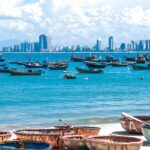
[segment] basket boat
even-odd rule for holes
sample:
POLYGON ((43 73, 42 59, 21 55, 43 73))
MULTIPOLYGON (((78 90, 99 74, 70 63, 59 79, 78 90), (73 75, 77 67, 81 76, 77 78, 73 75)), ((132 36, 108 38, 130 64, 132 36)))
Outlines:
POLYGON ((72 135, 70 136, 66 136, 62 137, 63 143, 63 147, 68 149, 71 150, 89 150, 87 146, 86 145, 85 139, 84 136, 80 135, 72 135))
POLYGON ((74 134, 79 135, 89 136, 90 135, 98 135, 100 131, 101 128, 97 127, 83 126, 78 126, 73 128, 74 134))
POLYGON ((34 141, 45 142, 51 145, 53 150, 53 148, 58 148, 60 143, 61 143, 61 137, 66 135, 70 135, 74 133, 72 131, 68 131, 68 130, 63 131, 59 129, 22 129, 24 130, 19 130, 15 132, 14 133, 18 136, 16 137, 22 140, 34 141))
POLYGON ((142 134, 141 127, 141 125, 143 124, 143 120, 145 122, 150 121, 150 116, 133 116, 139 120, 134 120, 134 119, 127 116, 122 115, 121 119, 120 117, 120 122, 123 128, 127 131, 131 133, 140 134, 142 134))
POLYGON ((92 136, 94 137, 89 137, 86 139, 86 143, 89 149, 92 150, 140 150, 141 147, 143 142, 142 140, 137 138, 124 136, 92 136))
POLYGON ((0 131, 0 142, 4 142, 9 140, 11 137, 11 133, 7 132, 0 131))
POLYGON ((19 150, 17 149, 26 150, 34 150, 32 149, 37 150, 51 150, 51 146, 48 144, 43 142, 31 141, 26 141, 14 140, 16 141, 11 141, 4 143, 0 143, 0 149, 3 150, 19 150))

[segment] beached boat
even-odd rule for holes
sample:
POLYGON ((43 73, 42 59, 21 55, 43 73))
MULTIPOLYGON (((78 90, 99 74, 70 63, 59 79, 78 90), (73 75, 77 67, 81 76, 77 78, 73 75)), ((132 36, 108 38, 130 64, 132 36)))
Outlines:
POLYGON ((80 73, 89 73, 94 74, 101 73, 104 72, 100 69, 86 69, 83 67, 76 67, 76 70, 80 73))
POLYGON ((124 62, 112 62, 111 66, 112 65, 114 67, 127 67, 128 65, 128 63, 124 62))
POLYGON ((52 147, 52 149, 57 148, 62 144, 62 140, 61 137, 67 135, 72 135, 73 133, 72 131, 68 131, 68 130, 63 131, 59 129, 22 129, 24 130, 19 130, 15 132, 14 132, 20 140, 34 141, 45 142, 51 145, 52 147))
POLYGON ((71 150, 89 150, 86 144, 84 136, 78 135, 69 135, 71 136, 66 136, 62 137, 63 143, 63 147, 68 149, 71 150))
POLYGON ((84 59, 80 57, 80 58, 76 55, 72 55, 70 59, 71 61, 76 62, 83 62, 84 60, 84 59))
POLYGON ((11 133, 9 132, 0 131, 0 143, 5 142, 7 142, 11 137, 11 133))
POLYGON ((29 141, 13 140, 15 141, 3 142, 5 143, 0 143, 0 149, 3 150, 51 150, 51 146, 48 144, 43 142, 29 141))
POLYGON ((131 133, 142 134, 141 127, 141 126, 143 123, 144 122, 150 121, 150 116, 134 116, 134 118, 127 115, 122 114, 121 118, 120 119, 121 126, 127 131, 131 133))
POLYGON ((10 70, 10 74, 13 75, 41 75, 42 73, 42 71, 40 70, 10 70))
POLYGON ((76 126, 74 127, 73 128, 74 134, 79 135, 89 136, 92 135, 98 135, 100 131, 101 128, 97 127, 87 126, 76 126))
POLYGON ((143 124, 141 127, 143 135, 144 135, 146 139, 150 142, 150 125, 146 124, 143 124))
POLYGON ((108 136, 93 136, 86 138, 86 145, 88 146, 89 150, 140 150, 141 146, 142 146, 143 142, 142 140, 134 137, 123 136, 115 135, 110 136, 112 135, 108 136))
POLYGON ((87 67, 92 68, 104 68, 108 65, 106 63, 102 63, 98 64, 94 62, 88 61, 83 62, 85 63, 87 67))
POLYGON ((25 67, 30 68, 47 68, 47 65, 44 65, 37 62, 32 62, 25 64, 25 67))
POLYGON ((65 73, 64 76, 65 79, 76 79, 77 78, 75 74, 69 74, 65 73))
POLYGON ((134 64, 132 65, 131 65, 134 70, 150 70, 150 66, 143 66, 134 64))

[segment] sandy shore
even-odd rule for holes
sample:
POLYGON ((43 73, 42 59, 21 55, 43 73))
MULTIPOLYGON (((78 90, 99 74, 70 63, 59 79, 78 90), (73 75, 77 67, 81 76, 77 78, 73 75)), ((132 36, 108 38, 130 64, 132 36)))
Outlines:
POLYGON ((144 136, 140 135, 142 136, 134 135, 130 134, 123 130, 123 129, 119 123, 115 123, 117 124, 101 124, 100 126, 101 128, 100 135, 104 135, 117 134, 122 135, 133 136, 141 139, 145 142, 144 143, 142 147, 141 150, 150 150, 150 143, 148 143, 144 136))

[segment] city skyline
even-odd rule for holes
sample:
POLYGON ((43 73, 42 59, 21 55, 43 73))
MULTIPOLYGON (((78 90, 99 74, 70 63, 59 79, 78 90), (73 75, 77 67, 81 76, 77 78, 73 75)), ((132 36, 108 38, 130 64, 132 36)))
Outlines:
POLYGON ((104 40, 102 45, 106 46, 108 42, 106 38, 110 35, 115 37, 114 47, 115 46, 119 45, 122 41, 127 42, 133 39, 137 41, 141 39, 150 39, 150 8, 148 7, 149 1, 147 0, 125 1, 121 0, 112 0, 110 5, 110 0, 95 0, 91 1, 79 0, 74 1, 70 0, 33 0, 29 1, 21 0, 6 0, 4 1, 0 0, 0 34, 3 35, 0 39, 1 40, 15 39, 23 41, 27 39, 30 41, 37 41, 36 37, 42 33, 49 35, 53 37, 53 44, 56 45, 66 46, 67 45, 75 45, 79 44, 92 46, 96 39, 99 37, 104 40))

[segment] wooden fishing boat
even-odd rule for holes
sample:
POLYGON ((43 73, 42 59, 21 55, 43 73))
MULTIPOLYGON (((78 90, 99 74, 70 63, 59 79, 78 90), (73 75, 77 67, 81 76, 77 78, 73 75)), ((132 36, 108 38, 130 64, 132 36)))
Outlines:
POLYGON ((85 60, 82 58, 77 57, 77 55, 72 55, 70 59, 71 61, 76 62, 83 62, 85 60))
POLYGON ((142 133, 149 142, 150 142, 150 125, 145 124, 141 126, 142 132, 142 133))
POLYGON ((8 72, 12 75, 41 75, 42 73, 42 71, 40 70, 10 70, 10 72, 8 72))
POLYGON ((0 143, 0 149, 3 150, 51 150, 51 148, 50 144, 49 144, 42 142, 30 141, 14 140, 15 141, 3 142, 5 143, 0 143))
POLYGON ((60 144, 62 144, 61 136, 70 135, 74 133, 71 131, 64 131, 57 129, 22 129, 24 130, 19 130, 15 132, 14 132, 20 140, 34 141, 45 142, 51 145, 52 147, 52 149, 57 148, 58 148, 60 144))
POLYGON ((87 146, 86 145, 85 139, 84 136, 78 135, 72 135, 70 136, 66 136, 62 137, 63 143, 63 147, 66 148, 70 150, 89 150, 87 146))
POLYGON ((5 142, 7 142, 11 137, 11 133, 10 132, 6 132, 0 131, 0 143, 5 142))
POLYGON ((61 64, 63 65, 60 64, 58 65, 50 65, 47 67, 51 70, 66 70, 68 66, 68 64, 61 64))
POLYGON ((143 66, 134 64, 132 65, 131 65, 134 70, 150 70, 150 67, 148 66, 143 66))
POLYGON ((102 60, 98 58, 94 55, 90 56, 89 56, 85 58, 85 61, 94 62, 102 62, 102 60))
POLYGON ((0 73, 10 73, 12 71, 10 70, 15 70, 15 68, 11 69, 7 67, 0 67, 0 73))
POLYGON ((96 64, 95 62, 88 61, 83 62, 85 63, 87 67, 92 68, 104 68, 108 65, 105 63, 96 64))
POLYGON ((128 63, 124 62, 112 62, 111 66, 112 65, 114 67, 127 67, 128 65, 128 63))
POLYGON ((4 67, 8 64, 0 64, 0 67, 4 67))
POLYGON ((76 79, 76 75, 72 74, 69 74, 65 73, 64 76, 65 79, 76 79))
POLYGON ((120 119, 120 123, 123 128, 124 129, 129 132, 132 133, 138 134, 142 134, 141 127, 141 126, 143 123, 144 122, 150 121, 150 116, 133 116, 138 119, 131 118, 130 116, 122 114, 121 118, 120 119))
POLYGON ((37 62, 32 62, 25 64, 25 67, 30 68, 47 68, 47 65, 44 65, 37 62))
POLYGON ((85 126, 76 126, 78 127, 73 127, 74 134, 79 135, 89 136, 90 135, 98 135, 100 131, 101 128, 97 127, 85 126))
POLYGON ((0 62, 4 62, 6 59, 7 58, 0 58, 0 62))
POLYGON ((101 73, 104 72, 100 69, 86 69, 82 67, 76 67, 76 70, 80 73, 89 73, 94 74, 101 73))
POLYGON ((142 64, 146 62, 146 60, 144 56, 143 55, 139 55, 136 59, 136 63, 142 64))
POLYGON ((89 137, 86 139, 86 143, 87 145, 90 150, 140 150, 141 146, 142 146, 143 142, 142 140, 137 138, 125 136, 111 135, 113 136, 95 136, 89 137))
POLYGON ((125 60, 128 61, 133 61, 133 62, 137 59, 134 57, 125 56, 125 60))

